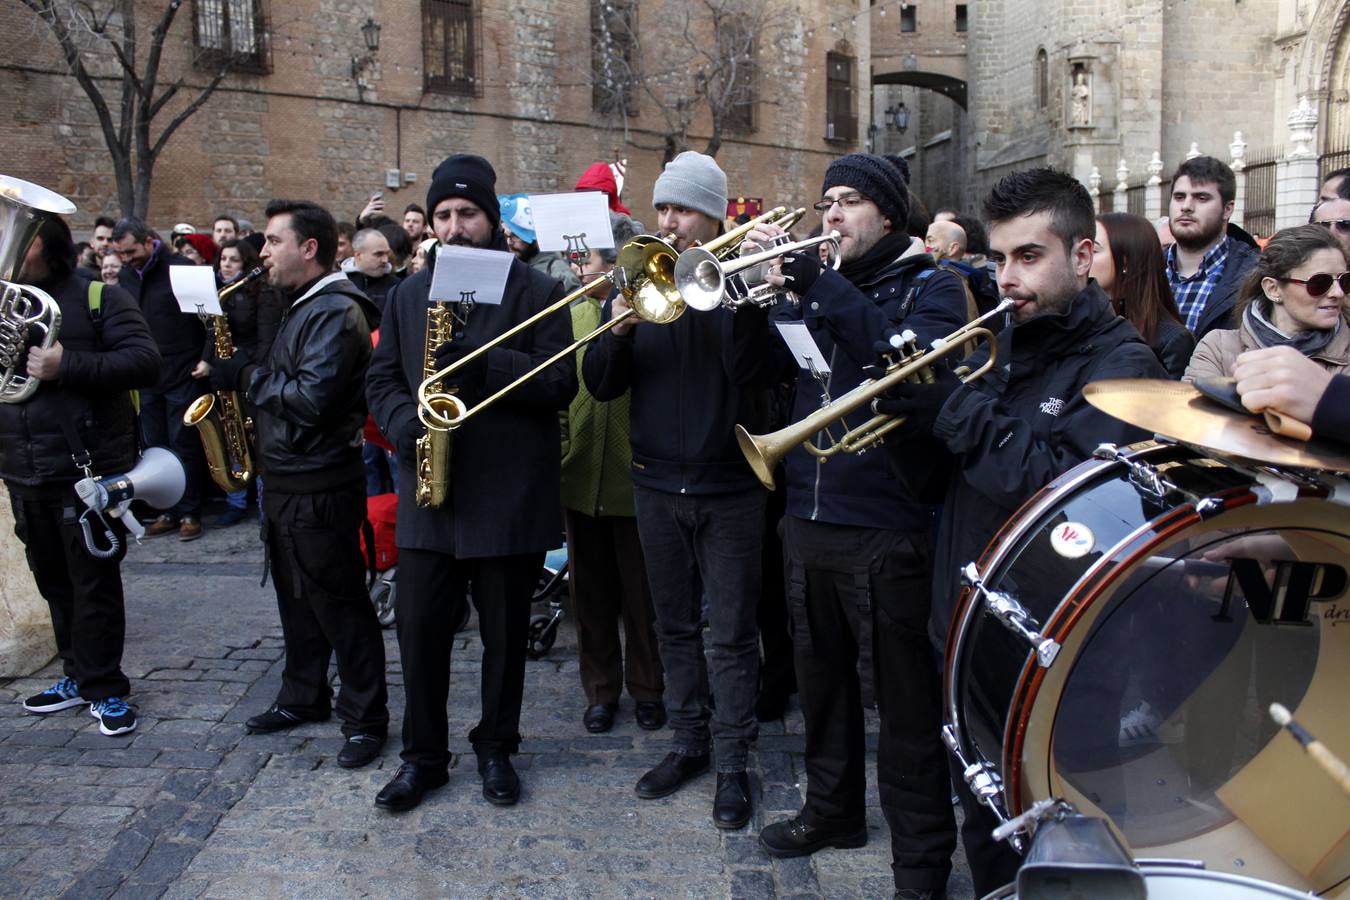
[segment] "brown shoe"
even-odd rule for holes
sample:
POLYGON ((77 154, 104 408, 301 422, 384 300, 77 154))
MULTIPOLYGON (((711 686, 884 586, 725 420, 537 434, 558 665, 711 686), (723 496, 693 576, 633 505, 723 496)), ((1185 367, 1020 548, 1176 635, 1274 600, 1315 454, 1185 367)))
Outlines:
POLYGON ((188 516, 184 516, 179 527, 179 539, 184 542, 199 539, 202 535, 202 526, 196 517, 188 516))
POLYGON ((179 529, 179 521, 168 514, 162 514, 146 528, 145 532, 147 536, 157 536, 169 533, 179 529))

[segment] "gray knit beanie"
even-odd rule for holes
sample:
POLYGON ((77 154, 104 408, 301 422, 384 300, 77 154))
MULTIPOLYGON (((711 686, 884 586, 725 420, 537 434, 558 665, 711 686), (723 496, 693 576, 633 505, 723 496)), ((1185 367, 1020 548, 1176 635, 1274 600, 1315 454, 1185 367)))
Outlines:
POLYGON ((852 188, 874 202, 884 216, 889 219, 893 230, 903 232, 909 213, 908 189, 900 170, 883 157, 864 153, 852 153, 835 159, 828 168, 821 189, 822 195, 833 187, 844 186, 852 188))
POLYGON ((653 191, 653 205, 670 204, 701 212, 716 220, 724 220, 727 210, 727 187, 725 174, 711 157, 694 151, 685 151, 676 156, 666 167, 655 183, 653 191))

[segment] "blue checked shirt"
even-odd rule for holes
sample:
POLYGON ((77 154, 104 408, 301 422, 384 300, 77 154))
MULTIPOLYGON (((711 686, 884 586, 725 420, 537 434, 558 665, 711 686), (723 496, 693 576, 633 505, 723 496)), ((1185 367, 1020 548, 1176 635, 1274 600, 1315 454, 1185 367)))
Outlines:
POLYGON ((1177 268, 1175 243, 1168 247, 1166 254, 1166 267, 1167 275, 1176 303, 1188 330, 1195 333, 1212 292, 1222 276, 1233 238, 1226 237, 1205 255, 1196 273, 1184 279, 1177 268))

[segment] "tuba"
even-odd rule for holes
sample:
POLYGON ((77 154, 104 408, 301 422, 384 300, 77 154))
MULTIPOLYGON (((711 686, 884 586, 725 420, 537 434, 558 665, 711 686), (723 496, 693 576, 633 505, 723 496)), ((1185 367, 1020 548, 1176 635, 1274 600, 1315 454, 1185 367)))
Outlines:
MULTIPOLYGON (((201 438, 211 478, 223 491, 232 492, 246 489, 254 474, 252 455, 252 420, 246 417, 237 391, 220 391, 201 396, 190 404, 183 417, 184 425, 196 427, 201 438)), ((222 315, 212 317, 215 353, 220 360, 232 358, 235 350, 227 319, 222 310, 222 315)), ((266 268, 259 266, 218 293, 221 300, 265 274, 266 268)))
POLYGON ((72 214, 76 207, 67 198, 32 183, 0 175, 0 403, 22 403, 38 389, 39 381, 27 375, 24 369, 29 345, 50 348, 58 338, 61 317, 58 304, 49 294, 31 286, 15 283, 25 258, 44 221, 50 216, 72 214))

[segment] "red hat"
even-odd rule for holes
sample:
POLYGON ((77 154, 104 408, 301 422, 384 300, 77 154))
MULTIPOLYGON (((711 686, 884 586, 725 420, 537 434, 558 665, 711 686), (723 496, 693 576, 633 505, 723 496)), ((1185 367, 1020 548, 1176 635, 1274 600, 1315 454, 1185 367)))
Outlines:
POLYGON ((198 233, 180 235, 180 241, 190 243, 204 259, 207 265, 214 265, 220 250, 209 235, 198 233))
POLYGON ((598 162, 591 165, 578 180, 575 189, 579 191, 592 190, 604 192, 608 196, 610 210, 627 215, 631 215, 630 210, 619 200, 617 183, 609 164, 602 162, 598 162))

